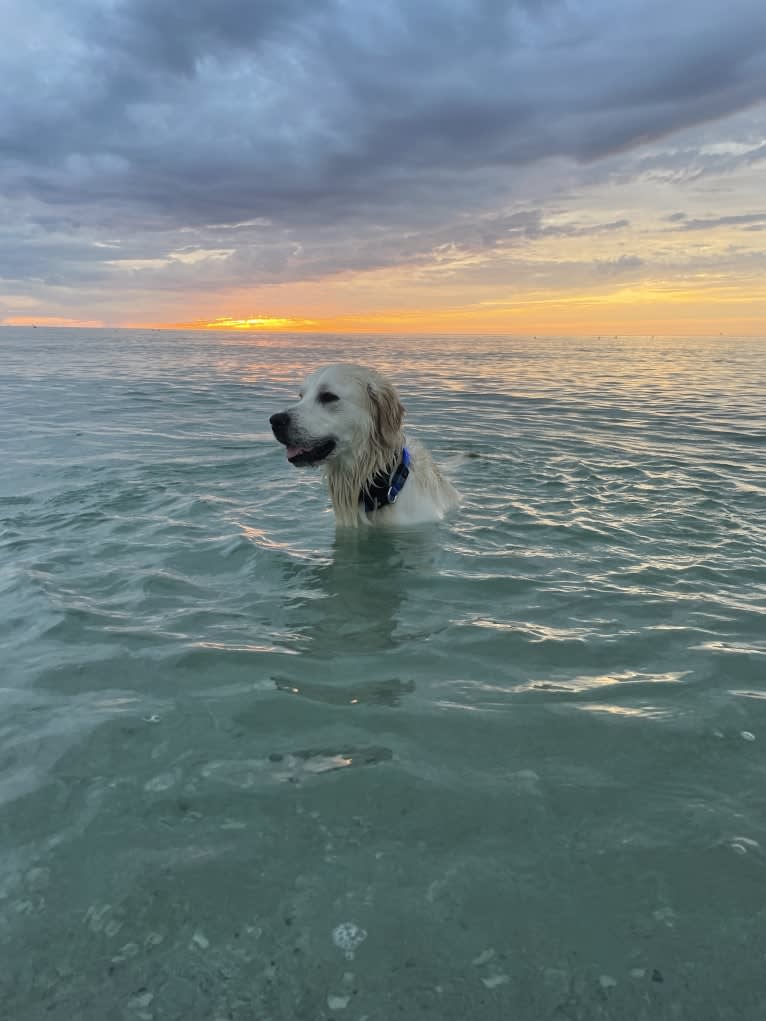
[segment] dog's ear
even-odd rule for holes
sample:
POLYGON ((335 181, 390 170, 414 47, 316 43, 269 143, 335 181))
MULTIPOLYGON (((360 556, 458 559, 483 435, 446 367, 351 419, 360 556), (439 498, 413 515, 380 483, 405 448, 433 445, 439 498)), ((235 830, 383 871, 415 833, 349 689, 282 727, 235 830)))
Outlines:
POLYGON ((382 380, 375 383, 368 383, 367 392, 372 406, 375 438, 379 445, 385 448, 392 449, 398 445, 405 412, 404 408, 394 387, 388 381, 382 380))

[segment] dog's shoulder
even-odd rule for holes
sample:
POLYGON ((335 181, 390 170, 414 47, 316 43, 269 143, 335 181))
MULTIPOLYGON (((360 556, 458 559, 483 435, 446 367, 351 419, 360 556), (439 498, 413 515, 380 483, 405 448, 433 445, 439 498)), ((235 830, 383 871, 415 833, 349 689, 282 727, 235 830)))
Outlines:
MULTIPOLYGON (((403 510, 406 505, 411 510, 426 510, 430 505, 438 519, 460 503, 460 495, 450 481, 444 476, 435 462, 428 448, 420 440, 408 438, 407 448, 410 453, 411 465, 409 484, 411 479, 409 499, 403 502, 403 510)), ((401 496, 406 496, 406 485, 401 496)))

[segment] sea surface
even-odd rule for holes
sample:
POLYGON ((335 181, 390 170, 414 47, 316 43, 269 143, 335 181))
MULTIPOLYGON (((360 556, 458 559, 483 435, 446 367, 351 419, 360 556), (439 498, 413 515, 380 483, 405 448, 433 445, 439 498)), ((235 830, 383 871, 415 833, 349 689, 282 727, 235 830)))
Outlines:
POLYGON ((758 1021, 766 1009, 766 341, 730 339, 296 336, 6 328, 0 332, 0 1011, 3 1021, 621 1021, 758 1021), (319 471, 293 469, 269 431, 268 416, 293 401, 305 372, 341 358, 374 365, 396 380, 408 411, 408 430, 425 442, 464 496, 462 509, 442 524, 401 531, 336 533, 319 471))

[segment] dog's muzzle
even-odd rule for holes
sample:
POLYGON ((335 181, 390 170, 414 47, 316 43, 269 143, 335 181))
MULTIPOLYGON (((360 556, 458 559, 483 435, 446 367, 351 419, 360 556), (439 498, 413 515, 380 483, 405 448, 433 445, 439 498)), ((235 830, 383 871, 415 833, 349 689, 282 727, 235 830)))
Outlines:
POLYGON ((271 416, 269 421, 276 439, 286 447, 287 458, 294 466, 307 466, 319 464, 323 461, 332 453, 336 446, 336 441, 331 438, 327 438, 317 443, 295 442, 298 438, 292 435, 292 420, 289 412, 279 412, 271 416))

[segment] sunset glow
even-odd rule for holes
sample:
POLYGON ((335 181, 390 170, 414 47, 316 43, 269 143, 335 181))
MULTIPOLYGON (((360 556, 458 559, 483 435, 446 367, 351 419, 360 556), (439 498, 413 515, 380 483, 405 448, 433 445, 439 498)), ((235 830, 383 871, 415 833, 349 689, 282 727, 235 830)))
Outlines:
MULTIPOLYGON (((158 328, 276 332, 385 333, 423 334, 444 333, 548 334, 707 335, 718 333, 744 336, 761 335, 766 317, 766 291, 758 280, 734 282, 721 275, 711 275, 683 281, 646 279, 627 286, 566 292, 532 291, 514 296, 488 296, 474 304, 414 305, 410 307, 372 308, 352 313, 333 312, 326 300, 312 319, 283 316, 224 317, 164 323, 160 322, 130 324, 158 328)), ((294 304, 303 305, 310 299, 299 286, 292 287, 294 304)), ((392 305, 396 299, 400 282, 388 276, 392 305)), ((291 299, 281 287, 276 299, 284 305, 291 299)), ((377 279, 377 289, 383 289, 383 280, 377 279)), ((342 308, 342 296, 338 295, 337 306, 342 308)))

